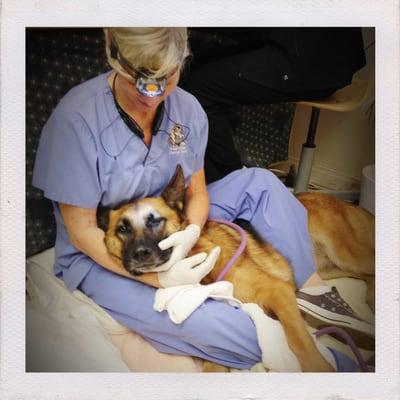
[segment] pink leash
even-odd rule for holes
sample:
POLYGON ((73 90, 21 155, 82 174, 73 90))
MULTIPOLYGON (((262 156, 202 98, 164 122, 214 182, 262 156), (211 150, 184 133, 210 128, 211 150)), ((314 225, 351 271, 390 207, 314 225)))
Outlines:
POLYGON ((233 265, 240 256, 245 248, 247 243, 247 235, 245 231, 241 227, 234 223, 228 221, 216 219, 210 219, 209 221, 218 223, 226 225, 234 229, 240 233, 241 238, 241 242, 239 247, 221 271, 215 281, 221 281, 232 267, 233 265))
POLYGON ((352 351, 356 358, 361 371, 362 372, 369 372, 368 366, 365 362, 361 353, 354 342, 350 335, 343 329, 335 326, 331 326, 323 328, 313 333, 317 337, 327 334, 334 334, 341 337, 345 341, 352 351))

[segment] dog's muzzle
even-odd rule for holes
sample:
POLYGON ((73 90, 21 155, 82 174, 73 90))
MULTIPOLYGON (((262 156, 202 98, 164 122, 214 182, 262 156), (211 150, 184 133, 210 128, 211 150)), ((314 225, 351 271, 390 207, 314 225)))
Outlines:
POLYGON ((169 268, 162 267, 169 259, 172 252, 172 248, 161 250, 157 244, 150 245, 148 244, 140 244, 138 245, 128 245, 123 254, 123 265, 126 270, 133 275, 138 275, 149 272, 156 272, 164 270, 169 268))

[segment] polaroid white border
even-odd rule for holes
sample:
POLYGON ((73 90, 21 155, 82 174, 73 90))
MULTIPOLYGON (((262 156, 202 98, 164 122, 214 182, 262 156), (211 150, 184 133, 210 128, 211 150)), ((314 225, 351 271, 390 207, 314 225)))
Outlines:
POLYGON ((102 0, 3 0, 1 11, 1 74, 0 200, 1 210, 0 234, 1 252, 0 275, 1 288, 0 375, 0 397, 5 400, 14 399, 46 400, 51 399, 94 399, 98 400, 147 399, 297 399, 375 399, 396 400, 399 395, 399 203, 399 2, 395 0, 366 0, 362 1, 336 0, 277 0, 273 1, 253 0, 167 0, 163 1, 137 0, 108 1, 102 0), (377 266, 377 322, 376 372, 368 374, 146 374, 139 373, 126 374, 47 374, 25 373, 25 301, 24 297, 25 263, 25 33, 25 27, 76 26, 116 26, 126 26, 353 26, 376 26, 376 140, 377 266))

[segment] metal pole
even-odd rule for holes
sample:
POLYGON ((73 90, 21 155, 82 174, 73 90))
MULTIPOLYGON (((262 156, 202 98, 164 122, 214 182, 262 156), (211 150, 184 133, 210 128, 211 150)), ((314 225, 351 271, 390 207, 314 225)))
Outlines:
POLYGON ((316 145, 314 144, 316 134, 320 111, 320 110, 312 106, 312 111, 306 141, 303 145, 299 163, 295 186, 294 189, 294 193, 302 192, 307 191, 311 172, 314 153, 316 145))

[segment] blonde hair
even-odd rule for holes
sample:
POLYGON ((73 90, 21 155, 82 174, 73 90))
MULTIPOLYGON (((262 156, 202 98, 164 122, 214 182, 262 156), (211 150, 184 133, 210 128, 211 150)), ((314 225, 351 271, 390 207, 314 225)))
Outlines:
POLYGON ((119 60, 112 57, 111 47, 113 44, 117 47, 118 51, 130 64, 136 70, 146 70, 153 78, 159 78, 167 75, 172 72, 175 68, 182 68, 186 57, 189 53, 188 44, 187 29, 182 27, 156 28, 158 27, 143 27, 125 28, 105 28, 106 51, 108 62, 112 68, 126 77, 130 77, 118 61, 119 60))

